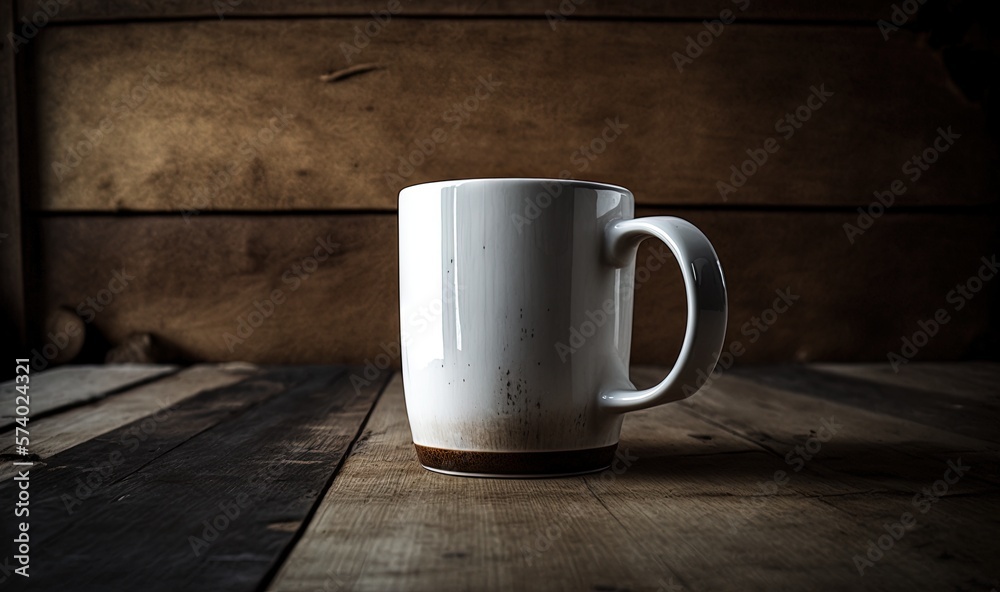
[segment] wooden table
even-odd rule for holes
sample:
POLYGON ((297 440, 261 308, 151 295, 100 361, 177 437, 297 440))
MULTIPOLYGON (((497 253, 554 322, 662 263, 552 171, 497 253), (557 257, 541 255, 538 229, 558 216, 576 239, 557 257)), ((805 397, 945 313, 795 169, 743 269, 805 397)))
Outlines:
MULTIPOLYGON (((1000 587, 1000 524, 998 400, 999 364, 910 364, 897 374, 885 365, 818 365, 753 368, 730 372, 688 401, 630 415, 625 422, 618 461, 611 470, 584 477, 535 480, 466 479, 433 474, 418 466, 409 435, 399 374, 368 375, 358 367, 259 367, 243 365, 66 367, 31 376, 30 457, 14 450, 13 393, 8 383, 2 392, 0 509, 2 521, 0 588, 15 590, 551 590, 989 590, 1000 587), (13 574, 14 506, 19 486, 12 461, 34 460, 30 473, 30 580, 13 574)), ((634 382, 647 385, 662 374, 662 369, 637 368, 634 382)))

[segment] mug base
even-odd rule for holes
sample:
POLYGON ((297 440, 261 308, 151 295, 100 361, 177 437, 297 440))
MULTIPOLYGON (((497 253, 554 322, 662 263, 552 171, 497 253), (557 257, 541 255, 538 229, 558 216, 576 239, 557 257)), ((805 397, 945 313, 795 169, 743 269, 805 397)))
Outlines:
POLYGON ((453 450, 430 447, 415 444, 418 458, 423 467, 434 472, 456 476, 499 478, 536 478, 570 476, 597 472, 611 467, 618 443, 604 447, 575 450, 527 452, 493 452, 453 450))

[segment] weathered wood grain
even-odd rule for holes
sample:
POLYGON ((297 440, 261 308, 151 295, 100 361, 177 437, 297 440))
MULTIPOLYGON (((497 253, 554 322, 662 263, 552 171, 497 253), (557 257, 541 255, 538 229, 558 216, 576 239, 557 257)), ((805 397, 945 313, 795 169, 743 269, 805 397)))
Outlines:
MULTIPOLYGON (((922 482, 928 476, 944 470, 947 461, 961 458, 976 465, 976 471, 951 493, 981 493, 995 490, 1000 483, 996 475, 1000 448, 988 438, 976 438, 974 434, 959 433, 944 425, 938 426, 917 422, 894 413, 882 413, 878 399, 868 408, 846 398, 843 402, 830 397, 816 398, 811 384, 799 383, 805 388, 794 391, 763 386, 760 380, 753 379, 754 369, 744 369, 713 380, 708 391, 676 404, 677 408, 782 458, 818 434, 830 439, 819 443, 819 452, 805 454, 822 462, 806 459, 783 462, 785 471, 796 476, 791 487, 806 495, 813 495, 817 488, 810 483, 810 476, 863 491, 917 492, 927 485, 922 482), (810 471, 799 473, 806 466, 810 471)), ((664 369, 633 367, 633 379, 638 387, 651 386, 665 374, 664 369)), ((921 407, 927 405, 927 400, 908 400, 899 407, 921 407)), ((994 415, 996 410, 985 408, 983 416, 994 415)))
MULTIPOLYGON (((904 511, 916 516, 917 527, 885 554, 887 559, 865 570, 865 583, 876 589, 895 589, 916 575, 917 587, 926 589, 963 588, 978 589, 993 578, 990 567, 995 544, 988 534, 997 524, 1000 451, 995 443, 953 431, 946 421, 939 427, 902 418, 905 412, 887 413, 877 397, 873 397, 869 408, 845 396, 843 402, 816 392, 818 383, 798 382, 798 389, 764 387, 751 370, 743 370, 738 378, 728 374, 714 382, 709 390, 677 405, 682 409, 724 428, 727 432, 768 449, 784 460, 781 467, 792 478, 786 487, 799 490, 802 478, 812 474, 841 481, 866 480, 874 486, 867 495, 823 495, 820 500, 854 519, 868 534, 852 541, 845 540, 842 549, 830 556, 835 564, 858 573, 853 557, 866 554, 869 541, 885 534, 884 525, 898 522, 904 511), (924 561, 910 563, 898 553, 924 553, 924 561), (957 479, 950 467, 965 466, 964 474, 957 479), (824 424, 837 426, 835 433, 821 431, 824 424), (820 443, 808 441, 825 435, 830 439, 820 443), (800 465, 806 469, 801 474, 794 468, 800 465), (794 455, 791 463, 785 453, 794 455), (805 455, 794 453, 805 448, 805 455)), ((898 408, 927 407, 929 402, 921 397, 897 398, 898 408)), ((646 370, 642 384, 663 373, 646 370)), ((982 408, 983 417, 996 417, 996 409, 982 408)), ((757 520, 741 522, 744 527, 757 527, 757 520)))
MULTIPOLYGON (((963 493, 994 491, 1000 484, 1000 448, 989 433, 982 437, 954 429, 954 422, 943 421, 938 424, 919 420, 940 406, 938 402, 920 395, 910 397, 897 386, 887 388, 886 394, 896 394, 896 409, 887 408, 883 399, 871 390, 878 385, 859 384, 859 391, 870 395, 867 401, 842 390, 842 400, 829 394, 837 392, 837 378, 841 376, 857 377, 846 372, 832 373, 830 387, 821 387, 827 372, 815 372, 819 377, 816 382, 799 381, 790 388, 774 388, 762 384, 775 369, 746 367, 712 382, 711 396, 697 396, 679 403, 678 407, 723 428, 732 434, 781 456, 802 445, 830 419, 837 430, 829 444, 822 443, 822 463, 806 463, 818 475, 869 490, 922 491, 929 476, 944 470, 946 463, 960 458, 977 468, 961 485, 963 493), (754 375, 758 371, 765 375, 759 378, 754 375)), ((632 374, 637 386, 651 386, 664 375, 663 369, 635 368, 632 374)), ((980 412, 986 418, 996 416, 996 406, 985 405, 980 412)), ((931 374, 942 365, 919 363, 931 374)), ((955 370, 968 365, 951 364, 955 370)), ((800 369, 809 370, 816 368, 810 364, 800 369)), ((826 364, 826 368, 840 365, 826 364)))
MULTIPOLYGON (((548 14, 575 17, 618 17, 687 19, 718 18, 720 10, 745 5, 744 17, 749 19, 842 20, 871 20, 887 17, 891 10, 876 0, 847 0, 835 3, 818 3, 799 0, 772 1, 765 3, 748 3, 732 0, 715 0, 711 1, 687 0, 665 2, 658 0, 630 0, 626 2, 603 0, 578 0, 564 3, 546 0, 450 0, 446 2, 423 0, 400 0, 394 3, 385 0, 378 2, 356 0, 332 2, 317 0, 222 0, 218 3, 201 0, 178 0, 155 3, 138 0, 105 0, 101 2, 78 0, 64 6, 51 18, 55 22, 171 18, 224 18, 286 16, 351 16, 368 18, 372 11, 385 12, 407 17, 418 16, 530 16, 546 18, 548 14)), ((22 11, 29 14, 39 9, 38 0, 18 0, 22 11)))
POLYGON ((927 425, 1000 445, 1000 433, 997 429, 996 418, 1000 416, 1000 406, 997 402, 979 401, 973 406, 966 399, 939 392, 931 392, 901 386, 872 382, 858 377, 820 372, 808 367, 782 366, 778 367, 758 367, 735 370, 736 375, 772 388, 818 397, 927 425))
POLYGON ((903 365, 897 370, 884 364, 812 364, 811 367, 816 370, 863 379, 878 383, 896 386, 954 397, 960 397, 995 405, 1000 397, 1000 365, 995 362, 964 362, 960 364, 948 363, 921 362, 903 365))
MULTIPOLYGON (((23 347, 26 342, 26 316, 23 267, 20 178, 20 162, 18 133, 16 85, 16 57, 12 46, 5 42, 0 49, 0 335, 4 335, 0 343, 0 351, 6 364, 0 371, 0 376, 5 378, 13 374, 13 368, 5 366, 12 360, 23 355, 23 347)), ((13 4, 0 5, 0 34, 6 42, 13 29, 15 17, 13 4)))
MULTIPOLYGON (((189 359, 209 361, 242 360, 261 363, 366 363, 387 352, 397 366, 398 320, 396 219, 393 215, 231 216, 194 216, 188 223, 179 215, 145 217, 55 217, 41 220, 41 305, 47 310, 60 306, 74 308, 106 287, 116 269, 136 277, 90 323, 115 343, 135 332, 149 332, 179 347, 189 359), (293 268, 322 248, 316 239, 337 245, 332 255, 296 285, 293 268), (252 314, 259 323, 242 343, 228 340, 252 314), (275 289, 282 291, 282 301, 265 320, 255 312, 255 301, 265 310, 275 289)), ((851 219, 849 213, 815 213, 680 211, 711 238, 721 259, 730 295, 730 321, 726 351, 740 351, 734 363, 824 360, 879 361, 900 348, 901 338, 918 330, 917 323, 948 304, 946 294, 978 271, 980 257, 993 252, 997 221, 976 215, 889 214, 850 245, 840 225, 851 219), (786 312, 772 317, 767 311, 787 288, 797 298, 786 312), (764 315, 766 332, 750 324, 764 315)), ((664 248, 659 262, 650 242, 642 247, 638 262, 633 362, 669 364, 679 350, 687 308, 674 262, 664 248)), ((986 333, 990 311, 987 292, 998 288, 989 284, 919 351, 918 359, 955 359, 986 333)), ((646 209, 638 214, 672 213, 646 209)))
MULTIPOLYGON (((980 270, 983 258, 996 254, 997 221, 985 217, 924 214, 886 215, 851 244, 844 235, 843 224, 857 219, 846 213, 740 213, 683 211, 675 213, 701 227, 716 247, 726 277, 730 308, 726 345, 730 363, 776 361, 886 361, 889 352, 901 352, 903 337, 911 337, 919 329, 918 322, 930 319, 940 308, 949 313, 949 322, 917 352, 917 359, 955 359, 966 355, 990 332, 990 292, 996 293, 1000 287, 987 282, 982 291, 957 311, 949 296, 959 283, 963 284, 980 270), (785 313, 776 291, 790 289, 798 297, 785 313), (946 250, 931 251, 927 236, 946 250)), ((668 364, 679 349, 685 306, 679 280, 672 271, 655 273, 637 289, 633 339, 634 363, 668 364)), ((636 270, 647 264, 649 255, 640 252, 636 270)), ((638 209, 637 216, 663 213, 649 209, 638 209)), ((646 250, 657 246, 647 240, 646 250)))
MULTIPOLYGON (((32 457, 41 462, 58 453, 136 420, 161 412, 201 392, 239 382, 255 371, 255 367, 241 364, 223 365, 198 365, 134 388, 119 396, 104 398, 90 404, 30 422, 30 449, 32 457)), ((0 457, 14 458, 13 434, 5 432, 0 435, 0 441, 9 442, 10 446, 0 447, 0 457)), ((0 469, 0 482, 17 473, 12 465, 2 465, 0 469)), ((114 374, 114 367, 106 367, 107 374, 114 374)), ((73 386, 84 386, 86 382, 73 386)))
MULTIPOLYGON (((436 475, 420 468, 409 440, 400 381, 397 377, 379 400, 358 447, 353 451, 306 532, 269 587, 273 592, 325 589, 377 590, 502 589, 609 590, 762 590, 787 589, 868 590, 942 589, 988 581, 994 517, 1000 498, 977 483, 961 482, 918 521, 919 530, 908 534, 876 568, 859 577, 852 560, 885 523, 909 508, 913 489, 928 486, 941 476, 936 472, 911 481, 878 486, 884 473, 819 469, 829 456, 847 466, 865 456, 886 461, 879 468, 898 472, 893 455, 869 444, 861 429, 849 423, 800 474, 783 460, 785 451, 757 441, 754 435, 724 426, 726 415, 703 419, 680 403, 629 415, 624 424, 621 444, 630 464, 592 477, 524 481, 465 479, 436 475), (776 472, 783 469, 791 476, 787 485, 767 489, 776 472)), ((779 394, 764 424, 774 428, 772 417, 783 417, 789 449, 810 435, 809 427, 826 413, 852 419, 867 412, 808 397, 779 394), (783 404, 792 397, 799 403, 789 409, 783 404)), ((740 380, 726 376, 697 397, 738 399, 740 380)), ((723 412, 749 424, 763 407, 742 406, 723 412)), ((886 417, 887 427, 929 428, 886 417)))
MULTIPOLYGON (((282 392, 288 385, 292 371, 286 371, 245 381, 239 385, 214 390, 179 405, 168 413, 157 414, 91 440, 84 445, 71 448, 52 458, 42 472, 31 474, 31 523, 48 528, 46 535, 50 537, 75 516, 79 518, 85 510, 92 510, 100 498, 95 496, 173 449, 179 444, 220 423, 238 416, 249 407, 256 405, 282 392), (60 478, 68 475, 69 483, 60 478), (80 471, 88 466, 89 472, 80 471)), ((17 481, 0 482, 0 498, 6 503, 15 504, 17 481)), ((5 584, 13 589, 17 586, 29 590, 27 583, 36 580, 17 578, 5 571, 5 584)), ((16 521, 3 521, 0 525, 0 534, 7 538, 17 526, 16 521)), ((14 560, 5 551, 3 566, 14 565, 14 560)), ((162 515, 158 510, 146 514, 142 519, 162 515)), ((36 529, 34 541, 37 546, 42 533, 36 529)), ((57 559, 48 559, 45 564, 58 564, 57 559)))
MULTIPOLYGON (((30 399, 30 417, 37 418, 57 411, 103 398, 177 371, 177 367, 167 365, 89 366, 66 366, 39 373, 29 373, 28 392, 30 399)), ((15 389, 20 383, 9 381, 0 385, 0 430, 10 429, 13 425, 15 399, 22 394, 15 389)))
MULTIPOLYGON (((383 394, 361 438, 303 536, 271 585, 272 592, 324 589, 376 590, 523 589, 588 589, 639 576, 629 572, 650 559, 639 553, 640 544, 612 521, 583 479, 529 480, 489 480, 446 477, 425 471, 417 463, 407 427, 400 380, 396 377, 383 394), (547 526, 559 537, 557 546, 536 558, 529 546, 545 534, 547 526)), ((655 560, 644 572, 651 568, 667 573, 663 560, 655 560)))
POLYGON ((398 343, 396 222, 393 216, 193 217, 187 222, 179 215, 148 218, 57 218, 43 221, 43 293, 47 302, 66 302, 73 309, 106 286, 116 270, 134 277, 112 302, 95 314, 91 324, 116 344, 132 333, 150 333, 179 348, 184 356, 191 360, 268 362, 288 364, 345 361, 362 363, 382 352, 379 345, 398 343))
POLYGON ((876 27, 730 25, 681 73, 671 57, 705 29, 701 23, 574 22, 553 32, 544 20, 405 19, 391 22, 357 54, 343 55, 365 19, 282 19, 150 23, 48 28, 33 43, 39 111, 40 187, 30 206, 42 210, 151 210, 394 209, 400 187, 445 178, 561 175, 612 182, 631 188, 643 204, 776 205, 868 205, 897 179, 906 186, 896 205, 961 205, 996 201, 990 174, 997 157, 979 106, 965 99, 950 80, 939 56, 916 35, 902 30, 885 42, 876 27), (901 168, 949 126, 962 136, 915 182, 901 168), (778 148, 741 188, 723 198, 716 183, 729 178, 770 137, 778 148), (801 128, 775 125, 821 88, 834 94, 813 112, 803 107, 801 128), (377 68, 327 84, 321 76, 363 62, 377 68))
MULTIPOLYGON (((751 366, 716 374, 704 396, 698 395, 677 403, 676 407, 706 418, 718 418, 716 425, 725 426, 728 432, 744 440, 786 446, 800 442, 814 433, 822 418, 838 415, 838 437, 833 442, 844 439, 869 445, 876 449, 887 447, 906 449, 912 455, 934 451, 998 451, 1000 446, 988 439, 978 438, 972 434, 955 432, 946 425, 933 425, 879 410, 881 402, 873 398, 871 406, 829 396, 817 395, 817 385, 803 381, 797 383, 798 388, 781 388, 766 384, 766 378, 756 376, 758 371, 766 376, 786 368, 792 375, 797 371, 814 371, 818 382, 828 375, 836 377, 852 376, 860 382, 867 379, 855 369, 862 365, 822 363, 791 366, 751 366), (784 412, 795 418, 813 418, 808 425, 797 425, 787 418, 782 420, 784 412), (752 419, 752 424, 731 423, 733 417, 752 419)), ((664 377, 664 367, 636 365, 630 371, 632 382, 641 389, 651 386, 664 377)), ((949 368, 953 371, 977 365, 969 362, 934 363, 930 362, 915 362, 912 367, 929 376, 948 377, 942 368, 949 368)), ((915 406, 929 404, 926 399, 909 401, 915 406)), ((866 368, 889 367, 885 364, 865 364, 866 368)), ((986 406, 983 414, 989 416, 995 409, 986 406)), ((874 381, 864 389, 879 386, 874 381)))
MULTIPOLYGON (((351 369, 305 367, 270 371, 235 385, 204 393, 177 405, 147 440, 134 451, 124 450, 121 439, 143 424, 136 422, 59 454, 32 479, 32 532, 37 550, 32 558, 39 569, 31 575, 32 587, 72 580, 78 590, 136 589, 159 590, 254 590, 279 558, 327 484, 364 421, 383 383, 358 388, 350 381, 351 369), (89 479, 94 459, 109 459, 117 450, 124 458, 119 466, 68 515, 63 496, 82 479, 89 479), (135 528, 155 518, 156 529, 135 528)), ((6 498, 13 489, 6 482, 0 488, 6 498)))

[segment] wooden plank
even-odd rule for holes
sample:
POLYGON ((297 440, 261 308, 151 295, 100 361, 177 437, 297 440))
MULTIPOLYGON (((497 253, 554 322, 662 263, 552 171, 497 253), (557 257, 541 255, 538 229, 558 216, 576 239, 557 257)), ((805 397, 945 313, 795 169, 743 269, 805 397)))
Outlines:
POLYGON ((995 405, 1000 397, 1000 365, 995 362, 965 362, 959 363, 912 362, 900 366, 898 371, 884 364, 814 364, 810 367, 820 371, 858 378, 874 382, 969 399, 995 405))
MULTIPOLYGON (((422 0, 402 0, 398 3, 351 0, 332 3, 313 0, 280 1, 276 0, 248 0, 207 3, 201 0, 178 0, 166 3, 152 3, 139 0, 108 0, 100 2, 73 2, 61 7, 51 20, 64 23, 94 20, 158 19, 175 18, 228 18, 282 16, 341 16, 368 17, 372 11, 388 11, 405 17, 422 16, 529 16, 543 18, 549 13, 571 17, 619 17, 689 19, 718 18, 721 10, 728 8, 735 12, 741 5, 746 5, 742 15, 744 19, 779 19, 841 21, 886 19, 890 11, 880 2, 869 0, 850 0, 834 3, 819 3, 791 0, 751 3, 722 0, 711 1, 685 0, 666 2, 658 0, 630 0, 626 2, 591 0, 574 2, 563 7, 549 0, 450 0, 446 2, 422 0)), ((38 11, 38 0, 19 0, 23 13, 38 11)))
MULTIPOLYGON (((927 532, 906 540, 868 576, 859 579, 851 557, 888 520, 905 508, 912 495, 889 486, 880 491, 858 490, 848 483, 878 480, 879 476, 814 471, 818 458, 771 495, 761 491, 778 469, 792 473, 782 456, 742 435, 693 415, 680 404, 630 414, 621 438, 631 464, 596 476, 550 480, 491 480, 452 478, 424 471, 417 463, 407 428, 400 380, 392 381, 376 407, 359 446, 350 455, 310 525, 268 589, 284 592, 324 589, 379 590, 499 589, 608 590, 734 589, 745 590, 807 589, 822 581, 825 590, 893 590, 953 587, 988 575, 989 555, 997 549, 989 525, 976 520, 976 512, 994 515, 1000 500, 995 494, 948 495, 922 523, 927 532), (908 542, 939 536, 958 561, 940 560, 908 542), (851 517, 843 512, 849 501, 858 512, 851 517)), ((788 410, 775 406, 790 426, 810 426, 817 418, 802 406, 788 410)), ((839 436, 826 447, 850 448, 849 438, 839 436)), ((715 397, 717 384, 698 397, 715 397)), ((909 489, 933 483, 929 482, 909 482, 909 489)), ((820 406, 831 403, 799 396, 820 406)), ((966 484, 964 492, 983 490, 966 484)), ((867 453, 856 447, 854 457, 867 453)))
MULTIPOLYGON (((123 452, 120 439, 142 424, 137 422, 59 454, 32 479, 32 541, 38 540, 32 559, 40 568, 31 577, 34 586, 72 580, 77 590, 131 589, 166 590, 256 590, 312 509, 360 429, 384 382, 356 389, 344 367, 306 367, 277 370, 182 402, 135 454, 123 452), (116 451, 125 454, 127 469, 115 468, 114 478, 100 487, 68 516, 61 496, 81 478, 86 479, 94 459, 104 459, 116 451), (156 529, 136 529, 135 524, 148 524, 151 516, 156 516, 156 529), (134 464, 140 455, 148 458, 141 464, 134 464), (219 525, 211 532, 205 522, 219 525)), ((13 488, 3 485, 0 489, 7 497, 13 488)))
MULTIPOLYGON (((837 512, 814 514, 810 509, 802 522, 788 516, 777 516, 778 528, 773 535, 785 549, 795 548, 798 536, 825 538, 819 549, 794 553, 799 562, 790 571, 799 572, 801 565, 813 565, 810 559, 820 554, 825 588, 899 590, 907 586, 943 588, 964 586, 988 576, 996 544, 988 537, 992 526, 982 523, 974 514, 993 515, 1000 504, 996 491, 997 451, 991 443, 925 425, 787 391, 776 391, 728 374, 714 381, 704 392, 674 406, 773 454, 780 460, 773 469, 784 470, 790 480, 777 488, 777 493, 740 503, 727 519, 734 529, 766 532, 775 526, 774 506, 790 501, 776 494, 789 489, 817 499, 837 512), (883 535, 882 524, 896 520, 905 510, 917 515, 918 529, 888 555, 889 559, 859 579, 852 558, 867 551, 867 541, 883 535), (956 484, 925 514, 916 509, 912 497, 932 486, 948 467, 947 461, 961 458, 975 470, 956 484), (832 420, 837 431, 806 459, 793 452, 822 434, 823 419, 832 420), (809 481, 818 478, 843 491, 816 496, 809 481), (869 490, 853 495, 844 486, 861 486, 868 481, 869 490), (943 559, 951 554, 938 552, 945 547, 962 557, 955 563, 943 559), (790 453, 804 464, 787 460, 790 453)), ((716 554, 706 554, 704 589, 719 589, 727 581, 742 581, 741 568, 711 570, 723 564, 716 554)), ((640 496, 622 494, 618 498, 646 519, 663 523, 671 519, 654 506, 652 512, 643 511, 640 496)), ((637 368, 633 376, 638 387, 650 385, 664 376, 664 369, 637 368)), ((739 562, 761 561, 774 571, 773 560, 744 549, 739 562)), ((777 483, 776 472, 767 472, 756 482, 758 494, 777 483)), ((719 529, 722 513, 706 521, 705 528, 719 529)), ((719 461, 714 468, 727 474, 740 470, 719 461)), ((799 575, 774 574, 775 581, 799 575)), ((615 501, 608 499, 608 507, 616 508, 615 501)))
MULTIPOLYGON (((177 367, 169 365, 141 365, 95 366, 66 366, 35 374, 29 374, 30 417, 34 419, 71 407, 94 401, 159 378, 176 371, 177 367)), ((13 425, 15 398, 21 394, 15 388, 19 385, 15 380, 0 384, 0 431, 10 429, 13 425)))
MULTIPOLYGON (((417 462, 407 428, 400 380, 396 377, 386 389, 374 411, 359 445, 354 449, 300 541, 269 587, 273 592, 324 589, 376 590, 521 589, 589 589, 622 577, 640 561, 634 541, 622 537, 617 527, 601 516, 601 506, 580 479, 530 481, 465 479, 446 477, 425 471, 417 462), (561 516, 561 531, 576 535, 586 529, 593 537, 591 545, 573 544, 579 555, 549 553, 542 562, 522 563, 522 546, 528 546, 536 530, 561 516), (621 544, 620 548, 592 544, 609 541, 621 544), (600 562, 592 562, 596 551, 602 553, 600 562), (557 499, 563 502, 557 509, 552 502, 557 499)), ((568 545, 578 538, 570 535, 568 545)))
MULTIPOLYGON (((214 390, 178 405, 168 417, 161 416, 145 426, 139 421, 88 441, 85 445, 71 448, 52 458, 42 472, 31 475, 31 523, 42 528, 53 528, 94 507, 100 493, 173 449, 181 443, 280 393, 289 385, 294 373, 290 371, 284 373, 272 372, 243 382, 237 385, 214 390), (62 474, 70 474, 72 479, 81 478, 82 484, 59 483, 62 474), (79 469, 90 466, 93 478, 79 469), (92 484, 85 484, 89 476, 92 484), (118 466, 111 465, 113 459, 118 466)), ((0 499, 5 503, 15 504, 16 481, 0 482, 0 499)), ((22 585, 30 580, 14 579, 8 568, 16 563, 5 552, 3 576, 7 579, 4 584, 22 585)), ((13 535, 14 521, 3 521, 0 525, 0 533, 5 537, 13 535)), ((59 560, 48 560, 46 564, 57 564, 59 560)), ((157 510, 146 516, 160 515, 157 510)))
MULTIPOLYGON (((820 498, 824 503, 851 517, 867 534, 856 540, 847 540, 833 557, 843 567, 853 567, 853 556, 866 554, 868 542, 886 533, 882 525, 898 521, 904 511, 916 516, 918 527, 887 555, 894 567, 906 559, 898 556, 898 549, 916 550, 925 557, 906 567, 909 577, 923 572, 918 581, 940 588, 980 585, 991 577, 989 566, 997 546, 988 534, 998 521, 993 517, 1000 506, 997 490, 1000 455, 995 444, 944 429, 877 412, 811 396, 812 389, 780 390, 761 385, 753 370, 740 372, 753 380, 726 375, 712 384, 710 390, 677 405, 743 438, 775 451, 780 456, 818 435, 814 428, 821 418, 835 418, 838 429, 805 463, 806 471, 850 481, 855 476, 881 485, 868 496, 834 495, 820 498), (945 484, 945 473, 954 463, 970 468, 956 483, 945 484), (937 499, 929 499, 925 492, 936 491, 937 499)), ((877 589, 897 589, 901 580, 881 563, 866 571, 865 583, 877 589)), ((902 407, 919 406, 927 402, 899 398, 896 403, 902 407)), ((648 383, 663 372, 646 370, 640 384, 648 383)), ((996 410, 983 409, 982 413, 996 421, 996 410)), ((797 489, 801 474, 790 472, 796 481, 789 486, 797 489)), ((754 527, 760 522, 756 519, 743 526, 754 527)))
MULTIPOLYGON (((712 383, 711 393, 678 403, 678 407, 733 434, 783 457, 796 446, 800 446, 818 431, 824 420, 832 418, 838 430, 830 446, 824 445, 822 463, 809 463, 810 470, 861 488, 866 480, 870 489, 917 493, 912 484, 922 482, 920 476, 933 474, 949 460, 960 456, 976 465, 975 474, 963 483, 963 492, 982 492, 985 484, 990 491, 999 484, 994 467, 998 466, 997 446, 988 440, 953 431, 944 426, 928 425, 890 414, 858 407, 831 399, 812 397, 809 390, 793 391, 772 388, 761 384, 763 379, 748 380, 744 376, 754 376, 754 368, 728 374, 712 383)), ((639 371, 637 385, 652 384, 654 377, 663 377, 663 371, 639 371)), ((899 406, 918 407, 927 402, 900 398, 899 406)), ((985 409, 984 415, 995 416, 995 410, 985 409)))
POLYGON ((1000 444, 1000 433, 997 429, 997 419, 1000 415, 1000 404, 981 401, 969 406, 967 400, 940 392, 931 392, 883 383, 871 382, 860 378, 823 372, 800 366, 780 366, 733 370, 737 375, 772 388, 817 397, 930 426, 975 438, 1000 444))
POLYGON ((0 377, 6 378, 13 374, 13 368, 7 366, 13 359, 24 355, 26 340, 25 328, 26 316, 23 267, 20 178, 20 162, 18 132, 16 85, 16 60, 14 48, 6 41, 14 26, 15 18, 13 3, 0 6, 0 33, 5 41, 0 49, 0 335, 4 336, 0 348, 5 365, 0 372, 0 377))
MULTIPOLYGON (((850 572, 855 579, 864 583, 858 588, 873 590, 901 590, 908 589, 900 581, 896 567, 907 560, 901 554, 923 558, 923 565, 908 564, 906 570, 912 589, 933 590, 982 590, 990 592, 998 585, 994 560, 998 550, 995 536, 991 536, 1000 525, 997 515, 1000 499, 995 489, 988 493, 968 497, 950 494, 933 503, 926 513, 922 513, 923 503, 914 504, 910 497, 879 499, 848 496, 829 500, 842 519, 854 519, 864 532, 860 538, 845 541, 840 549, 829 548, 831 555, 840 560, 837 567, 850 572), (864 575, 860 576, 853 558, 865 556, 871 545, 887 532, 885 524, 898 524, 905 512, 913 516, 916 524, 877 562, 864 566, 864 575)), ((926 489, 942 479, 947 466, 942 463, 936 472, 925 476, 921 486, 926 489)))
MULTIPOLYGON (((42 462, 54 455, 117 428, 150 415, 167 412, 175 405, 199 393, 241 381, 256 370, 253 366, 241 364, 223 365, 197 365, 152 382, 132 388, 121 396, 110 397, 48 417, 30 421, 30 449, 32 458, 42 462)), ((0 458, 15 458, 12 434, 2 433, 0 439, 11 445, 0 448, 0 458)), ((0 482, 16 475, 16 468, 10 465, 0 466, 0 482)), ((114 373, 114 367, 107 369, 109 375, 114 373)))
POLYGON ((31 207, 45 210, 142 211, 317 209, 395 210, 398 189, 421 181, 470 177, 581 177, 625 185, 645 204, 866 206, 898 179, 906 189, 894 206, 984 204, 996 200, 989 174, 997 160, 980 107, 960 96, 937 53, 914 34, 900 30, 885 41, 876 27, 731 25, 682 73, 670 57, 705 29, 701 23, 577 22, 553 32, 545 20, 402 20, 389 24, 357 54, 343 55, 364 19, 295 19, 179 22, 52 28, 35 40, 40 127, 40 190, 31 207), (778 149, 735 193, 720 194, 719 185, 771 137, 778 149), (922 152, 949 126, 961 136, 914 182, 903 164, 922 152), (320 77, 355 64, 371 64, 377 67, 333 83, 320 77), (797 130, 779 121, 809 100, 818 109, 801 108, 804 121, 797 130), (898 97, 921 97, 901 108, 898 97), (817 88, 834 95, 817 102, 817 88))
MULTIPOLYGON (((77 305, 105 288, 114 270, 123 269, 137 278, 91 323, 115 344, 134 332, 150 332, 179 347, 189 359, 210 361, 243 360, 258 363, 367 363, 388 352, 397 366, 398 320, 396 219, 390 215, 234 216, 198 216, 186 223, 180 216, 57 217, 41 220, 41 309, 77 305), (241 343, 227 342, 226 333, 236 336, 241 323, 277 289, 282 290, 282 303, 241 343), (337 245, 332 256, 296 285, 291 270, 320 247, 316 239, 337 245), (200 274, 190 274, 191 260, 200 261, 200 274)), ((739 342, 744 352, 735 363, 795 360, 884 360, 917 325, 947 303, 946 294, 977 271, 980 256, 993 251, 997 222, 985 216, 902 214, 886 216, 851 246, 843 234, 844 213, 686 211, 677 213, 700 227, 713 240, 725 270, 730 296, 730 325, 727 349, 739 342), (762 332, 748 325, 775 304, 778 290, 788 289, 801 298, 762 332)), ((640 255, 635 324, 632 362, 668 364, 679 350, 686 315, 684 295, 671 256, 662 248, 663 270, 647 244, 640 255)), ((919 359, 955 359, 986 332, 990 310, 985 294, 972 300, 920 351, 919 359)), ((676 212, 644 210, 639 215, 676 212)))

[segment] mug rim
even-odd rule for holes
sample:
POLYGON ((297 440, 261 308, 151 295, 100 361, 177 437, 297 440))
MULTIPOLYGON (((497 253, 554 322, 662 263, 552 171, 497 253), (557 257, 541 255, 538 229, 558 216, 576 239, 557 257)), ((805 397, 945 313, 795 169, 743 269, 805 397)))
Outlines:
POLYGON ((411 190, 415 190, 419 188, 428 188, 434 186, 444 186, 468 183, 494 183, 498 182, 531 183, 536 184, 542 182, 559 183, 563 185, 581 186, 594 189, 617 191, 634 197, 631 191, 623 186, 594 181, 571 179, 532 177, 489 177, 485 178, 468 178, 443 180, 420 183, 403 187, 399 193, 400 200, 411 190))

